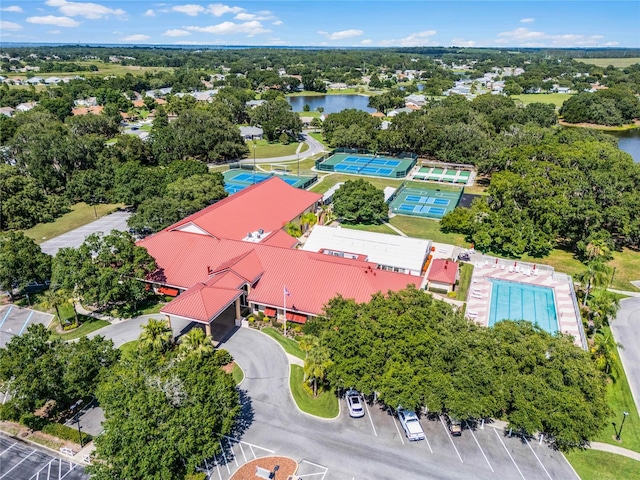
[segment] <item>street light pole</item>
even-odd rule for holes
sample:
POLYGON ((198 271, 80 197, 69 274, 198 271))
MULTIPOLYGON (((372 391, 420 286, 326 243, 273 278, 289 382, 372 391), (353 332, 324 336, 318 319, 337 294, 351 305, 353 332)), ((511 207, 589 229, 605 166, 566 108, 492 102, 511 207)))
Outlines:
POLYGON ((255 184, 256 163, 256 142, 254 139, 253 144, 253 177, 252 175, 253 180, 253 184, 255 184))
POLYGON ((622 429, 624 425, 625 420, 628 415, 628 412, 624 411, 623 414, 623 419, 619 430, 618 431, 618 435, 616 436, 616 440, 619 441, 621 440, 621 435, 622 429))
POLYGON ((298 151, 297 153, 297 169, 298 179, 300 176, 300 155, 298 151))
POLYGON ((82 400, 78 400, 76 403, 71 406, 71 408, 74 413, 74 423, 77 423, 79 435, 79 442, 81 447, 83 447, 83 442, 81 430, 79 414, 80 412, 79 408, 82 403, 82 400))

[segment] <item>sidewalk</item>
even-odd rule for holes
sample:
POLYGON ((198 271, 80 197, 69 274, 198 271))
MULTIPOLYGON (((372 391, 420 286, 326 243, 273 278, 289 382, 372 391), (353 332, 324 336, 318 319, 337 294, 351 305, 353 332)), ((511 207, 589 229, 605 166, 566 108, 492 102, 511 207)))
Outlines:
POLYGON ((591 449, 612 453, 624 456, 635 460, 640 462, 640 453, 621 447, 604 443, 596 442, 592 442, 590 445, 591 449))

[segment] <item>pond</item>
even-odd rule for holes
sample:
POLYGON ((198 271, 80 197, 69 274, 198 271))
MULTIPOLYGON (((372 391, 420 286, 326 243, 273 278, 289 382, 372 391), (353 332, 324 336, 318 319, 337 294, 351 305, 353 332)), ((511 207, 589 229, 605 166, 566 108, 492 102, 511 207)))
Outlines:
POLYGON ((346 109, 355 109, 362 110, 369 113, 375 112, 375 109, 368 107, 369 96, 347 94, 343 95, 339 94, 337 95, 305 96, 290 96, 286 99, 292 107, 293 111, 298 112, 302 112, 305 104, 309 105, 311 111, 315 111, 320 107, 324 108, 324 114, 336 113, 346 109))
POLYGON ((634 160, 635 163, 640 163, 640 128, 634 128, 636 129, 618 132, 609 132, 618 139, 618 145, 620 149, 630 154, 634 160))

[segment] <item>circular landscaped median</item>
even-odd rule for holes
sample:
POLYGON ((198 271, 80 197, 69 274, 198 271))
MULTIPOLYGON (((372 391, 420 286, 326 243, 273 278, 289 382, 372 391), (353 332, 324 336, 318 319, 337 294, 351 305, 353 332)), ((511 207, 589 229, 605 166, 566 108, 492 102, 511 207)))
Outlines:
POLYGON ((230 480, 261 480, 265 479, 282 480, 286 480, 296 472, 298 466, 297 462, 290 458, 278 456, 270 456, 256 459, 249 462, 239 468, 232 476, 230 480))

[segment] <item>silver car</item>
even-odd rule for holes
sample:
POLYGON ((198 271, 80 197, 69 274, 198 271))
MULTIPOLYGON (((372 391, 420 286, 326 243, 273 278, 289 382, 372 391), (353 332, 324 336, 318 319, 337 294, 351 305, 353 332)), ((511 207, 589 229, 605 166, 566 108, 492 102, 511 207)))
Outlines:
POLYGON ((425 435, 421 425, 419 419, 414 411, 409 410, 399 407, 397 413, 400 422, 405 432, 406 437, 411 441, 416 441, 425 439, 425 435))
POLYGON ((365 414, 364 407, 361 396, 357 390, 350 389, 346 392, 345 396, 348 408, 349 415, 354 418, 362 418, 365 414))

